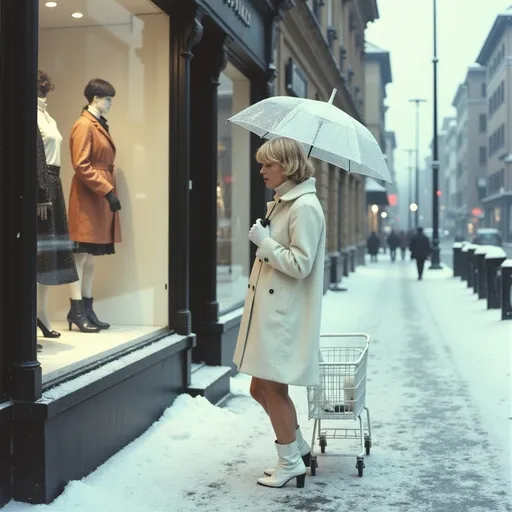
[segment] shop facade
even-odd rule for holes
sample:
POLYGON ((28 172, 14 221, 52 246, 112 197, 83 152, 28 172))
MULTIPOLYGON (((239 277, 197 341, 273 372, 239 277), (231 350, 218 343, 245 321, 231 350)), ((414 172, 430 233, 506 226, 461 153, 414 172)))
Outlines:
MULTIPOLYGON (((361 2, 343 2, 307 0, 288 12, 278 28, 278 44, 276 59, 278 67, 278 90, 280 95, 289 95, 325 101, 329 101, 333 88, 338 89, 333 104, 364 124, 365 89, 364 36, 367 25, 379 16, 375 0, 365 0, 361 2)), ((364 253, 366 234, 366 215, 365 178, 321 161, 315 161, 315 173, 318 194, 325 214, 327 231, 325 271, 325 289, 342 289, 337 285, 359 264, 364 263, 364 253)))
MULTIPOLYGON (((203 364, 230 366, 245 280, 253 253, 246 236, 250 221, 263 213, 267 197, 252 156, 260 142, 256 137, 226 126, 225 119, 236 110, 273 93, 273 45, 276 22, 293 1, 170 0, 29 1, 5 0, 0 5, 0 225, 2 245, 0 276, 0 506, 12 498, 37 504, 53 500, 69 482, 89 473, 147 429, 176 398, 193 386, 192 372, 203 364), (87 333, 68 322, 72 284, 44 287, 38 260, 43 250, 76 250, 77 239, 56 248, 40 237, 43 216, 39 200, 37 131, 40 117, 50 115, 62 137, 58 162, 46 151, 46 169, 61 181, 64 200, 68 203, 78 160, 73 134, 87 100, 83 94, 86 83, 99 77, 115 87, 107 127, 95 125, 115 151, 115 167, 88 159, 92 169, 114 173, 121 210, 112 215, 122 227, 122 243, 115 243, 115 254, 97 256, 82 268, 73 252, 82 300, 92 294, 85 282, 93 282, 94 309, 98 317, 111 326, 87 333), (38 69, 52 79, 47 98, 41 98, 38 69), (61 335, 45 337, 42 326, 61 335)), ((79 154, 93 152, 85 137, 79 154)), ((55 198, 46 206, 50 217, 57 202, 55 198)))

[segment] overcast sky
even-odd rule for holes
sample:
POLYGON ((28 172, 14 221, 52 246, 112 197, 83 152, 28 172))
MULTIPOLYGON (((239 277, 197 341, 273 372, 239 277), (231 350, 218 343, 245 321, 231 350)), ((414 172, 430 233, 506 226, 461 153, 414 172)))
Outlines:
MULTIPOLYGON (((397 149, 395 153, 397 180, 403 182, 404 172, 408 164, 407 148, 415 148, 415 106, 407 100, 413 97, 420 97, 428 100, 420 106, 420 163, 428 153, 433 134, 432 111, 433 83, 432 66, 433 44, 433 0, 378 0, 380 19, 369 25, 365 36, 367 41, 390 51, 393 82, 387 86, 387 102, 388 108, 386 120, 387 129, 396 131, 397 149)), ((451 105, 458 86, 465 78, 468 66, 474 63, 498 13, 504 11, 512 4, 512 0, 437 0, 438 66, 438 110, 439 126, 445 116, 454 115, 455 111, 451 105)))

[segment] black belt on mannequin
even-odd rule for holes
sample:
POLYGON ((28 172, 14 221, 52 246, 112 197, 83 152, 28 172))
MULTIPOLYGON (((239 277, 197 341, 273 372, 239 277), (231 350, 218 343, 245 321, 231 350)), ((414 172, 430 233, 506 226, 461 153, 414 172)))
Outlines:
POLYGON ((51 165, 47 165, 48 173, 53 175, 58 176, 60 175, 60 166, 51 165))

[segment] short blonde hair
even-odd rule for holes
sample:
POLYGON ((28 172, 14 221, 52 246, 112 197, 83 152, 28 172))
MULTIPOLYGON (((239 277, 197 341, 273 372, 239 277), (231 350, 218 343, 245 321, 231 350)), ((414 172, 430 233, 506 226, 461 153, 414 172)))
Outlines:
POLYGON ((284 173, 289 179, 298 183, 302 182, 311 177, 314 173, 314 167, 303 151, 301 144, 290 138, 277 138, 266 141, 259 149, 256 154, 256 159, 259 164, 279 164, 283 167, 284 173))

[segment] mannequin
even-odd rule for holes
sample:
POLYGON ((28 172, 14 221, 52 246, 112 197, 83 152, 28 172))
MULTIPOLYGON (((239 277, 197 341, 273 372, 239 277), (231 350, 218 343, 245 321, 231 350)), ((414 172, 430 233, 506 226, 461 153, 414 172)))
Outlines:
POLYGON ((64 197, 60 177, 60 157, 62 137, 55 121, 48 113, 46 100, 49 92, 55 89, 50 77, 43 70, 38 73, 37 152, 38 198, 37 213, 38 217, 37 226, 38 239, 37 270, 38 293, 37 304, 37 325, 45 338, 60 338, 60 333, 53 330, 47 312, 49 287, 77 281, 78 277, 71 249, 64 197))
POLYGON ((69 225, 70 237, 76 244, 74 254, 79 280, 71 285, 71 307, 67 317, 70 330, 74 324, 83 332, 96 332, 110 328, 109 324, 98 319, 93 307, 93 279, 96 256, 115 254, 115 243, 121 243, 121 234, 119 214, 122 205, 118 199, 114 171, 114 162, 116 149, 104 115, 110 111, 115 89, 109 82, 101 79, 93 79, 85 87, 84 94, 88 102, 80 117, 73 126, 70 138, 71 159, 75 173, 71 185, 69 205, 69 225))

